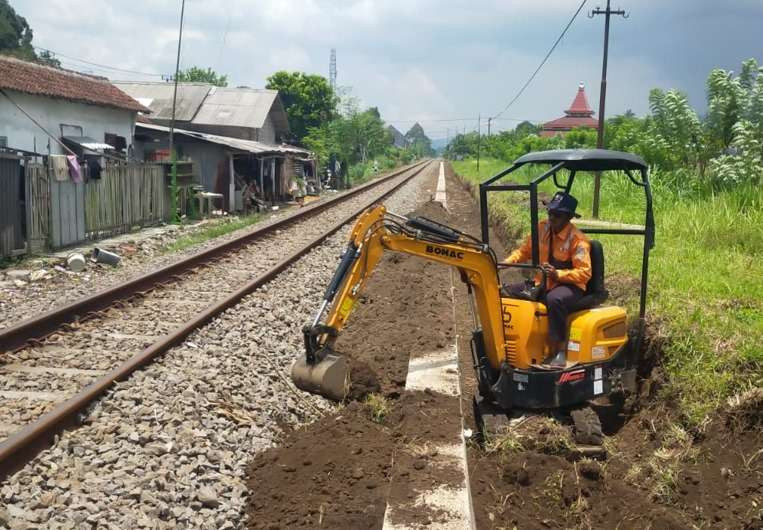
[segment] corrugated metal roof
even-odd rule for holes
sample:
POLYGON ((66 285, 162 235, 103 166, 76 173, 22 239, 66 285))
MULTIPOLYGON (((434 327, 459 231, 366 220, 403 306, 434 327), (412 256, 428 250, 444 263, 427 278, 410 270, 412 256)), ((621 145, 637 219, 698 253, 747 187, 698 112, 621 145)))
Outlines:
MULTIPOLYGON (((286 144, 274 145, 264 143, 251 140, 247 140, 193 131, 178 129, 174 129, 174 133, 225 146, 242 152, 246 152, 260 155, 263 154, 291 154, 304 157, 308 156, 312 153, 308 150, 286 144)), ((169 132, 169 128, 164 126, 138 122, 135 127, 164 132, 169 132)))
MULTIPOLYGON (((170 120, 172 116, 172 104, 174 84, 165 82, 135 82, 115 81, 113 84, 147 107, 151 109, 153 119, 170 120)), ((179 121, 191 121, 197 113, 208 93, 213 86, 205 83, 178 83, 178 88, 176 102, 175 119, 179 121)))
POLYGON ((193 124, 232 126, 261 128, 265 121, 278 95, 278 91, 238 88, 231 88, 213 87, 209 92, 199 111, 192 120, 193 124))
POLYGON ((92 150, 102 150, 107 149, 112 150, 116 148, 109 144, 103 142, 99 142, 89 137, 85 136, 63 136, 62 140, 70 142, 81 146, 87 149, 92 150))

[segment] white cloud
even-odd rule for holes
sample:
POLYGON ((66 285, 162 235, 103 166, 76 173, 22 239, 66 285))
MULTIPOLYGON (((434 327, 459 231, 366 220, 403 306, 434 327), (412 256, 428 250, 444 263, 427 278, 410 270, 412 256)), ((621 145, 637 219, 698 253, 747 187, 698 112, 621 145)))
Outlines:
MULTIPOLYGON (((267 76, 279 69, 297 69, 327 75, 330 48, 337 47, 339 84, 353 86, 353 93, 366 104, 380 107, 383 116, 392 119, 423 119, 427 131, 443 131, 463 126, 463 122, 425 121, 485 115, 500 111, 530 75, 579 4, 579 0, 330 0, 187 0, 181 65, 209 67, 229 76, 231 83, 262 87, 267 76)), ((755 24, 763 15, 763 7, 758 0, 729 0, 720 14, 716 3, 709 0, 675 0, 669 3, 646 0, 627 3, 632 17, 613 21, 609 71, 608 116, 630 108, 639 114, 646 111, 648 90, 653 87, 676 87, 689 92, 693 104, 704 104, 704 79, 712 66, 737 69, 740 61, 752 55, 763 61, 755 24)), ((168 74, 174 71, 180 0, 12 0, 13 6, 33 27, 36 44, 87 61, 141 72, 168 74)), ((578 82, 585 82, 591 107, 598 107, 603 20, 589 20, 582 13, 528 90, 505 115, 542 121, 559 116, 573 98, 578 82)), ((63 57, 64 65, 118 78, 159 79, 142 75, 112 72, 63 57)), ((503 121, 492 124, 496 128, 513 126, 515 122, 503 121)), ((585 10, 597 6, 591 0, 585 10)))

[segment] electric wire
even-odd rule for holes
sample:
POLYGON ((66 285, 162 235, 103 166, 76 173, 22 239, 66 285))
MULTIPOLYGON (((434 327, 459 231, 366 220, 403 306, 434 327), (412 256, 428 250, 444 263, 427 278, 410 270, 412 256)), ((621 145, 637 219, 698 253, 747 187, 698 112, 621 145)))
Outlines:
POLYGON ((162 77, 163 74, 144 72, 120 68, 102 64, 81 59, 49 49, 35 46, 36 50, 49 52, 55 56, 64 57, 70 61, 74 61, 97 67, 102 69, 126 73, 155 77, 162 77))
POLYGON ((584 6, 587 0, 583 0, 577 10, 569 21, 544 58, 536 69, 514 97, 504 108, 504 109, 491 118, 496 119, 502 115, 522 94, 529 85, 546 62, 564 36, 584 6))

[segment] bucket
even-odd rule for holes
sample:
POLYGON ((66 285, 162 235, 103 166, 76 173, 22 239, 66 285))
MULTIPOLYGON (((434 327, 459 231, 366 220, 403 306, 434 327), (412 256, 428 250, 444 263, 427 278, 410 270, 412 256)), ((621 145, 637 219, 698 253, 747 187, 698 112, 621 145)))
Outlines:
POLYGON ((120 256, 114 253, 96 247, 93 251, 93 258, 98 262, 116 266, 120 260, 120 256))
POLYGON ((66 262, 68 269, 74 272, 80 272, 84 270, 86 266, 86 261, 83 255, 78 253, 72 253, 67 257, 66 262))

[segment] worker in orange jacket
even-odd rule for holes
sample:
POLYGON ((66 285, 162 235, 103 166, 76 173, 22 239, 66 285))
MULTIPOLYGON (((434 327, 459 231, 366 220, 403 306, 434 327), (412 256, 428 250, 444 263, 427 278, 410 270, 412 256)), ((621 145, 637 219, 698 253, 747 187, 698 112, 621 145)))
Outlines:
MULTIPOLYGON (((549 331, 548 342, 550 358, 543 361, 555 366, 566 366, 567 318, 571 306, 584 295, 587 283, 591 277, 590 242, 586 235, 570 222, 573 217, 580 217, 576 212, 577 200, 567 193, 557 192, 547 204, 548 220, 540 222, 538 228, 540 266, 546 274, 547 282, 546 302, 549 322, 549 331)), ((532 242, 529 236, 521 246, 506 259, 505 263, 511 264, 532 261, 532 242)), ((526 287, 523 283, 508 286, 509 295, 518 298, 525 298, 526 287)), ((542 275, 539 271, 534 280, 536 286, 542 282, 542 275)))

